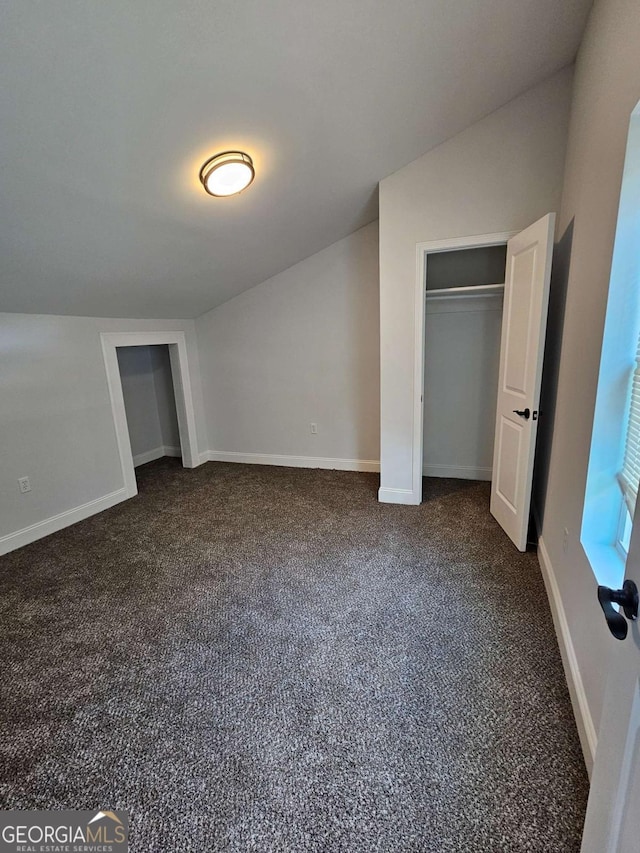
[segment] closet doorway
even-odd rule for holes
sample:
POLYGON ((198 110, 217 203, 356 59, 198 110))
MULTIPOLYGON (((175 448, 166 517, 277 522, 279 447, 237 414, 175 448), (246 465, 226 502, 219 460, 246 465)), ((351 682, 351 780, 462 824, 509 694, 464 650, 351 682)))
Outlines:
POLYGON ((156 345, 117 347, 117 355, 134 468, 166 456, 181 457, 180 441, 173 383, 168 345, 156 345))
MULTIPOLYGON (((465 418, 472 423, 479 417, 455 386, 451 370, 435 347, 427 346, 426 322, 429 315, 429 325, 439 325, 440 336, 447 325, 446 315, 465 314, 474 299, 477 308, 480 300, 493 298, 493 308, 502 303, 502 289, 496 285, 504 285, 506 274, 504 267, 499 281, 486 283, 488 278, 495 278, 495 256, 491 252, 481 261, 486 284, 478 284, 483 276, 475 274, 472 256, 459 254, 468 251, 497 247, 496 251, 504 252, 510 239, 520 232, 514 231, 494 233, 418 243, 416 249, 414 402, 412 456, 412 490, 421 501, 423 471, 435 476, 456 476, 463 475, 464 469, 487 468, 485 456, 479 462, 468 455, 448 455, 452 448, 444 434, 451 430, 454 417, 461 434, 461 446, 481 448, 487 426, 466 432, 465 418), (440 415, 444 400, 452 408, 445 422, 440 415), (429 370, 425 371, 426 353, 432 351, 429 370), (427 274, 429 278, 429 309, 427 309, 427 274), (431 429, 427 419, 437 417, 431 429), (436 316, 438 310, 445 319, 439 320, 436 316), (441 261, 435 256, 449 255, 441 261), (425 377, 431 388, 425 388, 425 377)), ((491 357, 487 356, 484 377, 488 387, 480 387, 476 393, 487 397, 485 409, 495 406, 497 397, 497 382, 492 388, 491 357)), ((461 355, 468 345, 463 333, 458 332, 458 340, 463 342, 453 359, 460 373, 466 360, 461 355)), ((464 387, 469 388, 476 366, 466 373, 464 387)), ((466 470, 467 477, 472 477, 472 470, 466 470)), ((449 316, 449 321, 458 322, 454 316, 449 316)), ((465 324, 461 318, 459 328, 465 324)), ((485 345, 490 353, 490 344, 485 345)))
POLYGON ((503 299, 507 246, 506 241, 495 244, 428 253, 425 268, 425 301, 423 453, 422 474, 426 476, 484 480, 491 480, 500 353, 503 299))
MULTIPOLYGON (((165 445, 161 445, 164 455, 180 455, 183 467, 194 468, 201 462, 198 455, 194 410, 185 332, 139 332, 101 333, 101 340, 114 424, 124 483, 129 498, 138 494, 135 472, 136 461, 142 464, 144 456, 138 453, 135 461, 127 417, 123 379, 125 387, 128 381, 121 374, 118 350, 146 347, 167 347, 170 366, 170 376, 173 387, 179 444, 168 444, 169 453, 164 453, 165 445)), ((168 425, 166 436, 171 436, 168 425)), ((168 389, 165 378, 165 394, 168 389)))
MULTIPOLYGON (((455 437, 460 423, 479 423, 476 416, 479 409, 489 411, 489 403, 494 401, 496 410, 491 479, 491 512, 520 551, 526 550, 534 464, 556 213, 548 213, 522 231, 417 244, 417 277, 415 314, 414 425, 412 447, 412 484, 415 497, 421 499, 423 468, 423 428, 430 434, 430 426, 424 417, 433 405, 439 410, 457 401, 455 408, 447 408, 444 423, 448 434, 455 437), (499 268, 497 254, 485 263, 467 263, 467 258, 460 250, 505 246, 504 303, 500 341, 498 383, 492 378, 491 357, 484 360, 486 371, 475 374, 475 379, 461 379, 448 372, 439 396, 425 405, 425 398, 434 382, 425 366, 427 300, 477 299, 498 293, 499 283, 476 283, 479 270, 492 270, 490 278, 495 278, 499 268), (446 274, 438 279, 438 254, 455 252, 457 256, 442 263, 446 274), (436 279, 429 275, 429 265, 436 268, 436 279), (477 385, 475 398, 471 391, 473 381, 477 385), (487 407, 481 405, 486 395, 487 407), (461 386, 463 394, 455 393, 461 386)), ((460 329, 454 334, 449 330, 440 336, 453 345, 450 351, 468 346, 478 334, 466 334, 460 329)), ((484 363, 482 357, 466 352, 461 364, 474 360, 476 369, 484 363)), ((483 445, 479 436, 486 434, 486 420, 480 432, 463 439, 483 445)), ((442 360, 442 347, 430 355, 428 368, 442 360)), ((467 465, 467 476, 479 475, 484 464, 467 465)))

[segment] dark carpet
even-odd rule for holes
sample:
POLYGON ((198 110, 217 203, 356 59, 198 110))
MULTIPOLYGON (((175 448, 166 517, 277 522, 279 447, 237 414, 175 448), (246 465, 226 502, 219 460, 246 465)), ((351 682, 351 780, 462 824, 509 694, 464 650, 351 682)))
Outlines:
POLYGON ((488 513, 488 483, 428 479, 422 507, 378 505, 376 475, 211 463, 189 472, 168 458, 138 469, 139 497, 0 559, 2 680, 0 807, 5 808, 116 808, 130 812, 132 852, 186 851, 376 853, 497 851, 578 852, 587 792, 587 781, 536 554, 519 555, 488 513))

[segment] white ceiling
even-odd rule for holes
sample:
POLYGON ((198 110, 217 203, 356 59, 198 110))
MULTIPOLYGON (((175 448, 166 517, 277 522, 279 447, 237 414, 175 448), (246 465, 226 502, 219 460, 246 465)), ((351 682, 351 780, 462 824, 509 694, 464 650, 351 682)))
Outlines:
POLYGON ((3 0, 0 25, 1 128, 0 133, 0 311, 119 317, 195 317, 377 218, 377 182, 573 60, 592 0, 214 0, 46 0, 3 0), (238 147, 254 156, 257 178, 244 195, 217 200, 205 194, 198 180, 199 165, 214 152, 238 147))

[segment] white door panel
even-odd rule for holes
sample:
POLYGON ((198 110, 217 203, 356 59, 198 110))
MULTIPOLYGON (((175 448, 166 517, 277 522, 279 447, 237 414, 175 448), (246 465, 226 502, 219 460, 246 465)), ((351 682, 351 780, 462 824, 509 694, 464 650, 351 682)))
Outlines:
POLYGON ((518 465, 521 453, 522 426, 501 416, 497 444, 497 453, 498 463, 495 475, 495 490, 499 498, 504 501, 512 512, 516 512, 518 503, 517 490, 519 479, 518 465))
MULTIPOLYGON (((628 634, 622 641, 612 638, 607 683, 582 843, 582 853, 637 853, 640 849, 640 627, 638 621, 627 620, 628 634)), ((626 569, 626 580, 634 582, 640 589, 640 502, 638 500, 626 569)))
POLYGON ((640 681, 636 688, 624 753, 622 769, 613 811, 612 833, 609 848, 611 853, 623 853, 627 851, 637 850, 640 845, 640 828, 638 821, 634 821, 633 808, 637 809, 640 802, 640 681))
POLYGON ((511 239, 508 244, 504 300, 491 499, 491 512, 520 550, 525 550, 528 527, 541 379, 547 316, 555 215, 550 213, 511 239))
POLYGON ((538 243, 526 247, 520 254, 515 254, 508 258, 511 262, 511 269, 508 274, 511 279, 511 297, 509 301, 506 344, 505 389, 525 399, 532 364, 535 364, 535 352, 532 359, 532 347, 530 319, 535 308, 535 286, 536 258, 538 250, 538 243))

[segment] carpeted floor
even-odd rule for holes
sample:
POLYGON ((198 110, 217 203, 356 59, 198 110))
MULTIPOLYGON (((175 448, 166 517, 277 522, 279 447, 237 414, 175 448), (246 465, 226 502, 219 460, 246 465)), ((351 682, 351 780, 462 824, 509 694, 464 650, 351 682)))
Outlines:
POLYGON ((130 812, 132 853, 216 851, 275 853, 430 853, 578 851, 587 793, 587 781, 536 555, 519 555, 489 515, 489 484, 451 480, 426 480, 426 501, 420 508, 377 504, 377 475, 210 463, 190 472, 167 458, 138 469, 139 497, 0 559, 2 694, 0 808, 118 808, 130 812))

